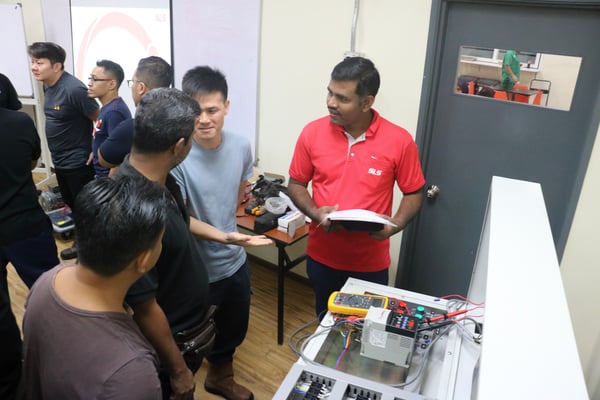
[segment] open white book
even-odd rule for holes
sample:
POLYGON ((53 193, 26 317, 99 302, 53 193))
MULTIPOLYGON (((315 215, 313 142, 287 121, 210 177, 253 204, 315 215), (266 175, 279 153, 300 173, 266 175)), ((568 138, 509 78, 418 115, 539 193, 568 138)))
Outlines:
POLYGON ((356 231, 377 231, 382 229, 384 225, 389 225, 394 227, 398 227, 394 223, 380 216, 376 213, 372 211, 363 209, 349 209, 347 210, 335 211, 327 215, 327 219, 333 222, 342 224, 346 229, 356 231))

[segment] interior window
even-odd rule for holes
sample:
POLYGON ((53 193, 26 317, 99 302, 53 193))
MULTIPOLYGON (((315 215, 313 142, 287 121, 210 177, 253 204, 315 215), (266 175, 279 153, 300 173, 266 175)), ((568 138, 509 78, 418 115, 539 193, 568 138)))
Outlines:
POLYGON ((543 53, 517 49, 513 50, 472 46, 461 46, 459 53, 454 91, 459 94, 472 95, 503 101, 510 101, 516 104, 545 107, 568 111, 570 108, 582 59, 578 57, 543 53))

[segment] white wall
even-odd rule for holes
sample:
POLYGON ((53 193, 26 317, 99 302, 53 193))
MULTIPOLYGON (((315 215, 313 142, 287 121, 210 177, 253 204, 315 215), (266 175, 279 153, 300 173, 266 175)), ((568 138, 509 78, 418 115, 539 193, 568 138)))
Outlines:
POLYGON ((600 220, 600 209, 598 201, 600 197, 600 148, 600 128, 597 135, 588 169, 561 264, 561 271, 574 329, 590 397, 594 399, 600 399, 600 323, 596 317, 598 313, 598 306, 600 302, 600 291, 597 286, 600 281, 600 250, 598 228, 600 220))
POLYGON ((582 61, 581 57, 544 54, 541 61, 541 70, 536 76, 537 79, 552 81, 548 100, 548 107, 564 110, 569 110, 576 86, 578 76, 582 61))
MULTIPOLYGON (((350 47, 351 20, 354 2, 350 0, 306 0, 302 2, 287 0, 262 0, 262 7, 258 131, 259 170, 286 174, 296 138, 305 123, 326 113, 325 103, 326 87, 331 70, 350 47)), ((361 2, 357 33, 356 50, 373 60, 382 74, 382 87, 374 105, 387 118, 414 133, 416 128, 427 39, 431 1, 370 0, 361 2)), ((561 266, 562 273, 587 384, 591 397, 600 399, 600 369, 597 355, 600 350, 600 322, 595 318, 600 298, 596 283, 600 280, 600 271, 597 266, 600 255, 597 227, 600 216, 597 200, 600 196, 600 145, 596 144, 594 148, 561 266)), ((44 40, 39 0, 22 0, 28 41, 44 40)), ((400 249, 400 234, 392 240, 391 252, 394 275, 400 249)), ((276 263, 275 250, 264 256, 276 263)), ((15 1, 0 0, 1 4, 15 1)))

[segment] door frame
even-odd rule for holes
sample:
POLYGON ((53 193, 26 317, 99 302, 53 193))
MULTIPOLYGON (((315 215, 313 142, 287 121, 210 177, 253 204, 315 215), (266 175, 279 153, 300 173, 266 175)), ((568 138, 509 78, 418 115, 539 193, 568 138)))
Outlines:
MULTIPOLYGON (((433 130, 434 117, 436 110, 436 94, 439 89, 442 59, 442 51, 446 39, 447 21, 449 7, 456 3, 480 5, 498 5, 538 7, 543 8, 588 9, 600 7, 600 1, 596 0, 433 0, 431 6, 430 22, 421 95, 415 140, 420 150, 420 157, 423 170, 426 176, 429 160, 433 130)), ((564 252, 589 162, 597 131, 600 124, 600 107, 594 107, 593 113, 590 117, 590 124, 584 151, 581 155, 574 185, 575 189, 571 195, 567 208, 566 224, 556 241, 557 245, 556 251, 560 263, 564 252)), ((414 255, 413 251, 417 235, 419 216, 403 231, 395 284, 396 287, 401 287, 409 273, 414 255)), ((600 106, 600 95, 595 101, 600 106)))

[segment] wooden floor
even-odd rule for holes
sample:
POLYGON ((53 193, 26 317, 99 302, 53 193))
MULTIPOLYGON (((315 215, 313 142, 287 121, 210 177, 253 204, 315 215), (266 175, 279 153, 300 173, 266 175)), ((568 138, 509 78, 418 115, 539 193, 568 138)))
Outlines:
MULTIPOLYGON (((284 345, 277 345, 277 275, 274 267, 263 265, 251 259, 252 302, 249 331, 245 341, 238 349, 235 356, 234 367, 237 380, 252 390, 257 400, 271 399, 290 368, 297 358, 287 345, 287 337, 298 327, 314 319, 314 295, 308 283, 300 278, 286 278, 285 287, 285 306, 284 345)), ((23 306, 28 291, 9 263, 8 280, 13 310, 20 326, 24 310, 23 306)), ((206 371, 204 366, 196 375, 196 399, 221 399, 204 391, 203 384, 206 371)), ((70 246, 71 242, 56 238, 59 251, 70 246)))

